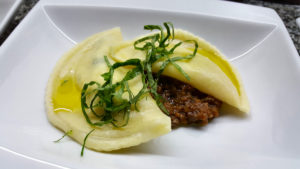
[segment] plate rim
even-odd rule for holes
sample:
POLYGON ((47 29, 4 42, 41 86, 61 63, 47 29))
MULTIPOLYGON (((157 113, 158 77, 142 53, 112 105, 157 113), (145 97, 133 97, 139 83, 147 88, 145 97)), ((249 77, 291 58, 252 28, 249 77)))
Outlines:
POLYGON ((23 0, 15 0, 15 1, 9 10, 5 15, 5 16, 1 22, 0 23, 0 34, 3 33, 4 33, 5 29, 8 25, 8 24, 11 20, 12 18, 16 13, 18 9, 21 5, 23 2, 23 0))

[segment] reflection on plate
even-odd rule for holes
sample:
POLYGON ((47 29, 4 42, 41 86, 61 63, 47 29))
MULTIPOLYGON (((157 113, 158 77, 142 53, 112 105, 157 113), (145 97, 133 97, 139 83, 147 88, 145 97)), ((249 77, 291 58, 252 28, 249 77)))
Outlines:
POLYGON ((162 1, 157 6, 133 0, 129 2, 107 2, 104 7, 102 1, 91 0, 87 2, 53 0, 51 1, 41 1, 16 29, 2 46, 0 53, 0 131, 1 135, 0 146, 32 158, 67 167, 76 168, 166 168, 166 166, 174 168, 230 168, 295 168, 300 165, 299 129, 300 109, 300 68, 299 57, 283 24, 275 12, 268 9, 219 1, 194 1, 194 5, 189 5, 182 1, 168 6, 162 1), (101 153, 87 150, 83 158, 79 157, 80 145, 68 138, 58 144, 51 142, 63 135, 60 131, 54 128, 47 120, 44 108, 44 101, 45 87, 50 74, 58 59, 77 42, 92 34, 116 26, 120 26, 126 39, 145 33, 140 30, 144 24, 155 23, 161 23, 167 20, 172 21, 176 27, 180 27, 203 37, 216 46, 230 58, 241 74, 250 100, 252 110, 249 118, 243 118, 225 113, 204 127, 176 129, 167 135, 140 146, 113 153, 101 153), (161 11, 162 5, 167 9, 161 11), (127 8, 130 3, 131 8, 127 8))

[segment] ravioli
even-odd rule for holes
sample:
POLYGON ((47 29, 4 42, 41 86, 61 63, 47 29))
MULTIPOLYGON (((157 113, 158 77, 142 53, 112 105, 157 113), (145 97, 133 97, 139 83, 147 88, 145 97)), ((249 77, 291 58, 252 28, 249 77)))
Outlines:
MULTIPOLYGON (((49 121, 55 126, 65 132, 72 130, 71 137, 82 145, 86 135, 94 128, 87 123, 81 111, 80 98, 80 94, 83 84, 95 80, 102 83, 100 75, 108 70, 103 58, 104 55, 111 56, 111 51, 112 47, 122 41, 122 36, 119 28, 115 28, 92 36, 76 46, 62 57, 57 64, 48 82, 46 97, 46 108, 49 121)), ((121 128, 116 128, 110 124, 103 125, 102 127, 96 127, 94 132, 89 135, 85 146, 91 149, 102 151, 110 151, 137 145, 167 133, 171 131, 171 125, 170 118, 162 112, 156 104, 152 97, 148 94, 138 102, 137 106, 140 111, 132 110, 130 114, 130 119, 127 125, 121 128)), ((133 93, 136 93, 143 84, 136 78, 129 83, 133 93)), ((117 69, 113 80, 119 80, 126 70, 122 69, 117 69)))
MULTIPOLYGON (((103 56, 107 56, 110 63, 122 62, 130 59, 137 58, 143 60, 145 59, 145 53, 141 51, 134 49, 134 42, 137 40, 129 41, 123 41, 121 33, 119 28, 114 28, 94 35, 77 45, 62 57, 58 62, 49 80, 46 93, 46 108, 49 121, 55 126, 65 132, 72 130, 71 137, 82 145, 85 138, 90 131, 95 129, 89 136, 86 142, 85 147, 99 151, 111 151, 119 149, 138 145, 165 134, 171 132, 171 119, 158 107, 156 102, 150 94, 146 94, 142 99, 137 102, 137 109, 132 109, 130 113, 130 117, 127 125, 118 129, 111 124, 106 124, 100 127, 91 126, 86 120, 82 112, 81 105, 81 92, 83 85, 92 81, 96 81, 104 84, 104 80, 100 75, 107 72, 109 70, 103 56)), ((240 76, 236 70, 216 48, 202 39, 188 32, 178 29, 175 32, 175 38, 168 48, 171 48, 180 41, 184 42, 181 46, 177 47, 171 57, 190 55, 194 49, 194 44, 190 41, 192 40, 199 45, 196 55, 191 59, 176 62, 190 78, 188 81, 172 64, 168 65, 163 72, 163 75, 171 77, 189 84, 200 91, 216 98, 220 100, 243 113, 249 112, 249 104, 247 98, 240 76)), ((139 75, 129 82, 129 86, 134 95, 137 94, 143 85, 139 75)), ((123 67, 115 70, 113 81, 117 81, 121 80, 131 67, 123 67)), ((164 60, 162 60, 152 65, 152 70, 157 73, 164 60)), ((98 119, 89 112, 88 112, 92 120, 98 119)))
MULTIPOLYGON (((175 37, 170 48, 174 46, 179 41, 187 41, 180 46, 176 48, 175 53, 170 57, 181 56, 186 56, 191 54, 194 48, 193 43, 189 42, 188 41, 193 40, 197 42, 199 46, 196 56, 189 60, 179 61, 175 62, 190 76, 190 80, 188 80, 171 64, 167 66, 163 73, 165 75, 187 83, 202 92, 210 95, 222 101, 231 107, 237 109, 241 113, 248 113, 250 109, 248 99, 239 74, 237 71, 216 48, 204 40, 186 31, 179 29, 175 29, 175 37)), ((138 39, 121 44, 115 48, 112 58, 118 62, 133 58, 137 58, 141 59, 146 56, 143 52, 135 50, 133 44, 138 39)), ((163 61, 153 64, 153 71, 157 72, 163 61)))

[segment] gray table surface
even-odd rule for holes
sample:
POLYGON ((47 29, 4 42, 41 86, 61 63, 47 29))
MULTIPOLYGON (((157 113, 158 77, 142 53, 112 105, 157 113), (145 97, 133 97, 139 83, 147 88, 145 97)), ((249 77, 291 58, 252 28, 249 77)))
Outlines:
MULTIPOLYGON (((282 4, 270 2, 264 2, 260 0, 241 0, 242 3, 267 7, 272 8, 277 12, 285 24, 298 52, 300 55, 300 29, 297 25, 296 22, 296 18, 300 17, 300 5, 294 5, 282 4)), ((0 35, 0 46, 14 29, 27 14, 38 1, 39 0, 24 0, 23 4, 20 6, 14 17, 6 28, 4 32, 0 35)))

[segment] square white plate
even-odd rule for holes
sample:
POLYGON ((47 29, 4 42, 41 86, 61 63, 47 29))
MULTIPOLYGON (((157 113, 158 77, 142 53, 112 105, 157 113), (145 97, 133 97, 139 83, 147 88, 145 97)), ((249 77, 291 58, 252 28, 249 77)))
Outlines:
POLYGON ((276 13, 271 9, 220 1, 191 0, 187 2, 179 0, 171 1, 163 1, 155 0, 142 2, 137 0, 124 1, 70 0, 44 0, 37 4, 6 41, 0 50, 0 151, 0 157, 1 167, 10 168, 16 167, 45 168, 57 168, 61 167, 82 168, 212 168, 300 168, 300 162, 300 122, 300 61, 299 56, 282 22, 276 13), (179 128, 166 135, 139 146, 112 153, 101 153, 86 149, 84 157, 80 157, 80 145, 68 138, 57 144, 52 142, 63 135, 61 131, 52 126, 47 120, 44 105, 45 88, 50 74, 57 60, 76 43, 95 33, 117 26, 121 27, 125 40, 144 33, 143 24, 160 24, 164 21, 171 21, 178 28, 182 28, 204 38, 219 48, 232 62, 238 69, 242 76, 251 106, 251 114, 246 117, 241 117, 230 114, 223 114, 204 127, 196 128, 179 128))
POLYGON ((4 30, 5 26, 7 25, 9 21, 12 17, 20 5, 22 1, 23 0, 0 0, 0 35, 4 30))

